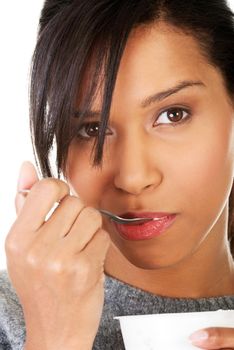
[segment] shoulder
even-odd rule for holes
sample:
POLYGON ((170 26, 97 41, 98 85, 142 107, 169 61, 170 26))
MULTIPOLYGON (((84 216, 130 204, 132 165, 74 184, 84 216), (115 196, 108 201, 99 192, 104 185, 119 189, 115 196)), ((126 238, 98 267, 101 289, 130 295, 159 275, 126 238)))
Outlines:
POLYGON ((8 348, 21 349, 24 341, 25 333, 25 325, 24 320, 23 311, 21 306, 17 295, 12 285, 9 277, 7 271, 3 270, 0 273, 0 345, 4 345, 4 349, 7 349, 7 346, 12 346, 8 348))

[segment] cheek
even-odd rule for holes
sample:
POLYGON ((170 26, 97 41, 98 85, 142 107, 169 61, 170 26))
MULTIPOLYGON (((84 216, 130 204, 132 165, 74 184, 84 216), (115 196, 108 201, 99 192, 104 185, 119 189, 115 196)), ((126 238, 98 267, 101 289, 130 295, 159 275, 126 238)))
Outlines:
POLYGON ((227 200, 231 190, 233 175, 233 144, 232 129, 223 124, 219 123, 203 130, 196 135, 195 142, 191 141, 186 154, 180 157, 179 166, 174 167, 178 186, 181 193, 185 193, 184 199, 185 201, 182 205, 185 210, 189 210, 192 216, 194 212, 194 220, 199 224, 204 216, 204 220, 220 214, 227 200))
POLYGON ((84 153, 78 152, 76 147, 70 147, 68 155, 66 170, 67 174, 67 178, 68 182, 72 189, 72 193, 80 197, 83 202, 87 205, 97 207, 95 206, 100 206, 100 202, 105 184, 105 179, 102 173, 96 169, 91 166, 91 162, 89 160, 89 155, 84 153))

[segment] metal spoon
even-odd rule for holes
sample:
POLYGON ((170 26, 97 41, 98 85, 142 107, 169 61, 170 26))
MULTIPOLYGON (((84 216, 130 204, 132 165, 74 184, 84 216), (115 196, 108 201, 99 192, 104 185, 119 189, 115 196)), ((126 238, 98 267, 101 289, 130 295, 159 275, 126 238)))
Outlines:
POLYGON ((130 225, 134 224, 138 224, 143 223, 154 220, 158 220, 154 218, 123 218, 114 214, 110 212, 105 210, 99 209, 99 212, 105 215, 110 217, 112 220, 117 222, 117 223, 130 225))
MULTIPOLYGON (((112 213, 106 210, 101 209, 97 209, 99 212, 106 216, 107 216, 112 220, 118 223, 122 224, 131 225, 135 224, 139 224, 154 220, 160 220, 157 218, 123 218, 112 213)), ((26 195, 31 191, 26 189, 24 190, 19 190, 18 193, 20 193, 24 195, 26 195)))

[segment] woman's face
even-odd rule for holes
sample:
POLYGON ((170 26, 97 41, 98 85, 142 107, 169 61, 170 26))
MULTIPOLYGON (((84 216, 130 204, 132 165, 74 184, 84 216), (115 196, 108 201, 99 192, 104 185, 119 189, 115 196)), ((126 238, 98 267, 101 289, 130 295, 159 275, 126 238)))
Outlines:
MULTIPOLYGON (((227 218, 227 203, 232 184, 234 158, 233 117, 233 109, 224 86, 221 74, 218 69, 210 65, 207 59, 203 57, 197 43, 193 37, 174 31, 162 23, 147 29, 142 28, 135 30, 130 37, 123 55, 112 100, 110 118, 105 141, 103 164, 102 168, 92 167, 91 152, 99 121, 98 115, 87 118, 88 125, 79 132, 87 139, 74 139, 70 146, 67 167, 67 179, 73 190, 87 205, 108 210, 118 214, 129 212, 156 212, 177 213, 176 218, 172 225, 160 235, 149 239, 133 240, 123 238, 111 221, 103 217, 103 226, 108 231, 115 246, 129 261, 139 267, 148 268, 155 268, 174 265, 202 247, 208 239, 211 245, 222 239, 225 234, 227 218), (180 84, 181 88, 173 93, 156 98, 156 94, 173 88, 180 84), (181 87, 184 81, 197 82, 197 84, 181 87)), ((100 111, 100 93, 92 106, 92 111, 100 111)))

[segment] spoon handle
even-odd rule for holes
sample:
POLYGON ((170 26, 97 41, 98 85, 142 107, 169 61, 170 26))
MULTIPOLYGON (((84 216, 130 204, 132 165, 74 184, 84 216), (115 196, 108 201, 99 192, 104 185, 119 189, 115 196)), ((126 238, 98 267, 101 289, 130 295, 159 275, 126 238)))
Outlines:
POLYGON ((107 216, 114 221, 121 224, 131 225, 138 224, 146 222, 151 221, 154 219, 152 218, 123 218, 116 215, 112 213, 105 210, 100 209, 99 212, 107 216))
MULTIPOLYGON (((97 209, 100 213, 108 217, 112 220, 120 224, 124 224, 129 225, 139 224, 154 220, 156 219, 152 218, 123 218, 116 215, 106 210, 101 209, 97 209)), ((29 189, 25 189, 24 190, 20 190, 17 192, 26 196, 30 191, 29 189)))

